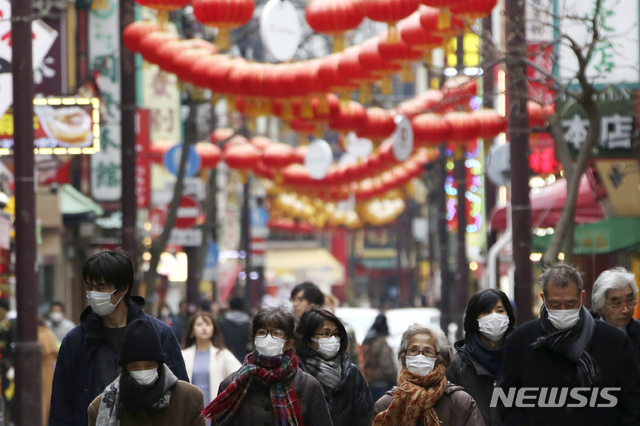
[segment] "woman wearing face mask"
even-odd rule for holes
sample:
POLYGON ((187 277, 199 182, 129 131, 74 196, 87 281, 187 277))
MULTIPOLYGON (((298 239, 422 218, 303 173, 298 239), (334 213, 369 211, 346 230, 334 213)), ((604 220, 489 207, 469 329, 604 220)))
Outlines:
POLYGON ((293 350, 295 343, 295 327, 296 319, 291 311, 283 307, 271 307, 260 310, 253 318, 251 328, 251 336, 256 349, 246 357, 241 368, 223 381, 219 389, 219 395, 203 410, 203 415, 214 425, 262 425, 266 424, 283 425, 330 426, 332 423, 320 383, 312 376, 298 368, 298 358, 293 350))
POLYGON ((300 337, 296 349, 301 369, 315 377, 321 383, 334 426, 369 425, 371 421, 372 405, 368 387, 363 376, 359 370, 350 360, 346 352, 348 347, 348 340, 345 328, 338 318, 328 311, 320 308, 313 307, 303 314, 297 329, 297 333, 300 337))
POLYGON ((460 387, 447 382, 445 375, 445 369, 449 364, 452 353, 452 349, 445 335, 440 329, 420 324, 413 324, 403 333, 398 353, 402 368, 398 374, 397 385, 374 404, 374 426, 394 426, 398 425, 409 426, 417 425, 432 426, 448 425, 463 426, 484 426, 482 418, 473 398, 460 387))
POLYGON ((447 378, 452 382, 463 387, 475 399, 486 425, 502 425, 497 408, 490 408, 490 402, 496 381, 501 377, 504 352, 504 343, 506 336, 514 330, 516 319, 513 309, 506 294, 496 289, 487 289, 478 292, 469 299, 465 312, 464 322, 465 338, 455 343, 454 347, 457 352, 453 357, 451 364, 446 371, 447 378))
POLYGON ((178 379, 165 364, 165 356, 158 336, 154 328, 147 320, 138 319, 131 322, 125 330, 118 362, 122 369, 121 373, 88 407, 89 426, 122 426, 147 424, 157 426, 172 426, 176 425, 205 426, 205 419, 200 415, 204 405, 202 392, 195 386, 178 379))
POLYGON ((217 394, 218 388, 222 380, 241 367, 240 363, 230 351, 225 348, 222 334, 217 327, 211 314, 206 312, 201 312, 194 315, 190 321, 184 350, 182 352, 190 382, 200 388, 204 394, 204 403, 209 404, 217 394))

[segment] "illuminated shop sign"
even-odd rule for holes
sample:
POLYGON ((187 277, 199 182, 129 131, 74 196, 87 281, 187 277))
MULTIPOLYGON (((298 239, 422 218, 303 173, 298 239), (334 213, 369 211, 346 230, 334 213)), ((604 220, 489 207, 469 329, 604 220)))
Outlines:
MULTIPOLYGON (((100 102, 98 98, 40 98, 34 100, 34 153, 39 154, 53 154, 57 155, 72 154, 92 154, 100 150, 100 102)), ((10 110, 0 118, 0 155, 6 155, 10 154, 14 144, 14 127, 13 112, 10 110)))

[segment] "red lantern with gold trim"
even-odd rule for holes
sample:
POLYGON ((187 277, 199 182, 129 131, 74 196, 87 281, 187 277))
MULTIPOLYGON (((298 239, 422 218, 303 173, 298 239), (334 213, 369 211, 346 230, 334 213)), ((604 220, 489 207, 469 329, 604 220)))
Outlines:
POLYGON ((367 112, 365 108, 359 103, 350 100, 347 104, 341 104, 337 117, 333 121, 329 123, 329 127, 336 132, 346 133, 360 130, 365 125, 367 112))
POLYGON ((165 27, 164 26, 168 20, 168 13, 185 7, 192 1, 190 0, 134 0, 140 5, 152 9, 156 10, 158 14, 157 17, 159 23, 161 27, 165 27))
POLYGON ((178 36, 167 32, 158 31, 156 32, 152 32, 142 37, 139 46, 139 52, 146 61, 157 65, 158 58, 157 55, 160 49, 164 44, 178 39, 178 36))
POLYGON ((507 122, 506 118, 501 116, 497 111, 490 109, 484 109, 482 110, 472 112, 471 115, 476 118, 480 126, 478 137, 485 139, 491 139, 495 137, 499 134, 505 132, 507 127, 507 122))
POLYGON ((453 15, 470 20, 480 19, 485 17, 490 14, 492 10, 497 4, 497 0, 466 0, 462 2, 450 7, 450 10, 453 15))
POLYGON ((415 50, 400 37, 398 39, 396 43, 389 43, 385 34, 382 34, 379 39, 378 44, 378 49, 381 56, 392 63, 401 66, 401 81, 404 83, 410 83, 414 81, 411 64, 419 59, 423 56, 422 52, 415 50))
POLYGON ((378 49, 378 38, 372 38, 362 43, 358 58, 362 67, 366 69, 372 74, 382 79, 382 93, 387 95, 392 94, 392 86, 391 75, 401 70, 401 67, 388 61, 382 57, 378 49))
POLYGON ((156 24, 149 21, 138 21, 127 25, 122 34, 123 43, 130 51, 138 53, 139 51, 142 38, 148 34, 155 32, 160 31, 160 27, 156 24))
POLYGON ((373 107, 367 109, 366 119, 363 126, 357 133, 358 137, 370 139, 375 143, 378 143, 391 136, 395 129, 396 125, 393 116, 386 110, 381 108, 373 107))
POLYGON ((437 30, 445 31, 451 27, 452 21, 451 13, 450 8, 463 3, 467 0, 421 0, 421 3, 426 6, 437 8, 440 10, 439 18, 437 24, 437 30))
POLYGON ((344 75, 340 73, 338 65, 343 54, 333 54, 323 58, 318 69, 318 77, 327 87, 331 91, 339 94, 343 102, 347 102, 349 99, 349 92, 355 88, 357 84, 348 80, 344 75))
POLYGON ((241 143, 237 144, 234 144, 225 148, 224 153, 224 159, 228 166, 243 173, 247 173, 252 170, 260 158, 260 152, 251 143, 241 143))
POLYGON ((230 49, 230 37, 229 30, 238 27, 243 26, 251 20, 255 8, 255 4, 253 0, 193 0, 193 11, 197 20, 204 25, 219 28, 216 44, 219 49, 225 51, 230 49))
POLYGON ((358 45, 347 49, 343 53, 338 63, 338 70, 344 77, 352 83, 360 86, 360 102, 364 104, 372 102, 372 98, 370 84, 378 81, 378 77, 374 75, 366 68, 361 64, 359 58, 360 48, 358 45))
POLYGON ((364 3, 360 0, 312 0, 307 4, 305 13, 306 19, 310 27, 315 31, 321 33, 328 34, 333 36, 333 52, 340 52, 344 50, 344 40, 343 33, 350 30, 357 28, 364 19, 366 11, 364 3))
POLYGON ((388 42, 393 43, 397 41, 397 36, 396 23, 401 20, 411 15, 417 9, 420 4, 420 0, 363 0, 366 8, 366 16, 373 21, 388 23, 388 42))
MULTIPOLYGON (((423 52, 423 60, 428 63, 431 63, 432 58, 431 57, 432 49, 442 46, 443 42, 442 37, 433 35, 432 31, 427 30, 420 22, 420 12, 416 12, 399 25, 399 30, 401 38, 415 50, 423 52)), ((431 13, 435 14, 435 19, 438 20, 439 11, 433 8, 429 8, 425 6, 421 6, 421 9, 430 9, 431 13)))
POLYGON ((451 135, 451 123, 443 119, 443 117, 439 115, 427 113, 416 116, 411 121, 414 134, 414 141, 416 145, 421 146, 436 145, 448 141, 451 135))
POLYGON ((287 167, 295 162, 295 153, 293 148, 289 145, 281 143, 272 143, 264 149, 262 157, 263 162, 269 167, 280 169, 287 167))
POLYGON ((443 119, 450 124, 451 128, 450 142, 466 142, 479 137, 481 127, 477 119, 472 114, 464 112, 453 112, 444 115, 443 119))

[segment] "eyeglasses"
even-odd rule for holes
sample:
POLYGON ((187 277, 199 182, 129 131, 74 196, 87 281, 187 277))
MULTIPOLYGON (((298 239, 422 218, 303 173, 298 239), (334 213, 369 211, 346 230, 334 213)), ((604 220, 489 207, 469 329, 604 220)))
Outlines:
POLYGON ((618 303, 611 304, 613 303, 606 303, 614 310, 620 310, 625 306, 631 310, 633 310, 636 304, 637 304, 637 300, 633 300, 625 303, 618 302, 618 303))
POLYGON ((273 330, 260 330, 256 333, 256 337, 265 337, 270 334, 272 335, 270 336, 277 338, 284 339, 286 335, 284 331, 280 329, 275 329, 273 330))
POLYGON ((338 337, 336 338, 341 339, 342 337, 342 333, 339 331, 337 331, 332 333, 330 332, 316 333, 313 335, 318 336, 319 336, 323 338, 338 337))
POLYGON ((427 348, 423 350, 419 350, 419 349, 415 347, 407 348, 404 352, 406 356, 416 356, 420 354, 421 354, 428 357, 436 357, 438 354, 435 350, 431 348, 427 348))

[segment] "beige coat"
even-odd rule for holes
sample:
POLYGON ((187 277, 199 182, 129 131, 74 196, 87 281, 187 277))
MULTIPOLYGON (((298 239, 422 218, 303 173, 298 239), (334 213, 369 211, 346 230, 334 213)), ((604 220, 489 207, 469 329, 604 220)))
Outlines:
MULTIPOLYGON (((236 371, 241 367, 241 363, 237 359, 228 349, 219 349, 211 345, 209 350, 210 352, 209 376, 210 386, 210 397, 212 401, 216 397, 216 393, 221 382, 232 373, 236 371)), ((194 345, 182 351, 182 353, 186 369, 190 382, 193 382, 193 373, 196 351, 196 346, 194 345)), ((208 405, 210 401, 206 401, 204 405, 208 405)))
POLYGON ((38 325, 38 341, 42 349, 42 400, 43 424, 47 424, 49 413, 51 397, 54 372, 54 365, 57 359, 58 351, 58 344, 56 336, 49 328, 44 325, 38 325))
MULTIPOLYGON (((204 408, 202 391, 195 386, 183 381, 178 381, 172 389, 171 399, 168 407, 160 410, 149 410, 137 412, 127 411, 123 413, 120 426, 205 426, 205 419, 201 416, 201 412, 204 408)), ((88 408, 89 426, 95 426, 99 408, 101 403, 102 393, 95 398, 88 408)))

